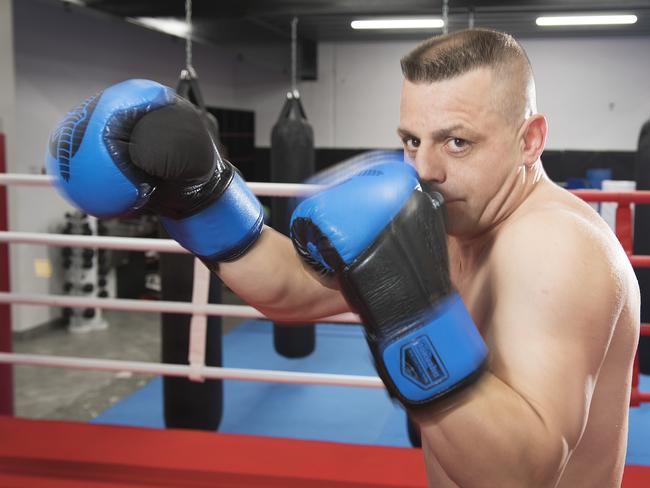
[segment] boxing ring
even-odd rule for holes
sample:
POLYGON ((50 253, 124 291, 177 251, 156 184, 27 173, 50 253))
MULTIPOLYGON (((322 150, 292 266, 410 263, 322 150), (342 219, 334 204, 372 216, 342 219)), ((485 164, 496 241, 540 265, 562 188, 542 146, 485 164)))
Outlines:
MULTIPOLYGON (((2 200, 6 186, 51 186, 51 179, 47 176, 4 174, 3 162, 0 156, 0 486, 77 487, 143 487, 147 486, 220 487, 426 487, 424 466, 420 449, 361 445, 170 429, 163 430, 57 421, 20 419, 12 416, 11 364, 190 377, 194 379, 220 379, 371 388, 385 388, 378 377, 217 367, 206 366, 201 355, 190 355, 190 365, 184 365, 11 353, 10 304, 43 305, 53 307, 88 307, 127 311, 184 313, 200 317, 212 315, 246 318, 264 318, 256 309, 244 306, 209 304, 204 301, 182 302, 95 298, 16 293, 9 292, 8 244, 32 244, 103 249, 184 253, 184 249, 171 240, 33 233, 8 231, 2 200)), ((650 191, 625 192, 575 191, 576 195, 589 202, 616 202, 616 234, 634 267, 650 267, 650 256, 632 256, 632 203, 650 204, 650 191)), ((316 190, 314 185, 249 183, 250 188, 259 196, 294 196, 316 190)), ((623 487, 630 488, 648 486, 650 467, 626 466, 623 487)), ((639 391, 638 357, 634 366, 631 407, 650 401, 650 392, 639 391)), ((358 316, 350 313, 319 319, 319 322, 358 323, 358 316)), ((650 324, 641 324, 641 335, 650 335, 650 324)), ((200 286, 201 276, 195 272, 194 287, 200 286)))

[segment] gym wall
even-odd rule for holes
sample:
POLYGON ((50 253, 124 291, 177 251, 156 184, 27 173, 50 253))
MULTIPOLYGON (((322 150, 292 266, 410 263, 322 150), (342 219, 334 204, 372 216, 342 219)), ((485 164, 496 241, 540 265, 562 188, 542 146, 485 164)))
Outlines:
MULTIPOLYGON (((106 86, 128 78, 147 77, 175 87, 185 60, 184 42, 110 17, 72 7, 66 9, 59 3, 40 0, 14 0, 15 103, 16 107, 14 149, 10 162, 11 172, 37 174, 41 172, 48 136, 52 128, 69 109, 106 86)), ((48 189, 22 187, 11 189, 9 204, 12 231, 56 232, 65 212, 71 209, 58 194, 48 189)), ((201 77, 204 95, 212 104, 226 106, 233 103, 233 67, 235 51, 226 49, 196 45, 194 51, 194 61, 201 77)), ((35 276, 34 260, 48 258, 55 264, 61 251, 57 248, 29 245, 11 246, 12 292, 60 294, 61 280, 54 265, 52 280, 35 276)), ((49 321, 60 314, 57 308, 13 305, 12 309, 14 330, 22 331, 49 321)), ((8 62, 0 56, 0 73, 4 72, 8 62)))

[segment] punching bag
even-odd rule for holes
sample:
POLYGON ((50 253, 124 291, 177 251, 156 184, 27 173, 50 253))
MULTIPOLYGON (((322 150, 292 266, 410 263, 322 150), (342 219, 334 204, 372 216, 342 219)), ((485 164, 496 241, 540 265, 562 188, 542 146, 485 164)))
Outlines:
POLYGON ((410 442, 413 447, 420 448, 422 447, 421 439, 421 435, 419 426, 412 420, 407 413, 406 420, 408 437, 410 442))
MULTIPOLYGON (((222 380, 207 380, 203 382, 194 382, 186 378, 165 376, 163 380, 163 401, 165 425, 170 428, 184 428, 217 431, 222 416, 223 402, 223 389, 222 380)), ((182 254, 161 253, 160 265, 162 300, 191 302, 193 284, 193 256, 182 254)), ((162 321, 162 362, 174 364, 188 364, 189 333, 191 316, 184 314, 174 314, 162 313, 161 317, 162 321)), ((183 69, 177 89, 178 94, 195 104, 200 110, 204 123, 216 146, 220 147, 217 120, 206 111, 196 75, 183 69)), ((207 322, 205 361, 207 366, 222 366, 222 326, 221 317, 209 316, 207 322)), ((221 303, 221 283, 217 276, 212 273, 210 281, 209 303, 221 303)), ((160 237, 170 238, 161 227, 160 237)))
MULTIPOLYGON (((297 92, 290 92, 277 121, 272 130, 270 158, 271 162, 271 181, 278 183, 301 183, 313 174, 315 169, 314 141, 313 130, 308 122, 297 92)), ((274 324, 274 346, 276 351, 283 356, 292 358, 308 356, 315 348, 315 328, 313 324, 288 325, 274 324)), ((293 210, 292 199, 275 197, 272 201, 271 208, 271 224, 274 229, 288 236, 289 232, 289 220, 293 210)))
MULTIPOLYGON (((650 190, 650 119, 643 126, 640 132, 635 160, 635 174, 637 190, 650 190)), ((635 207, 633 255, 650 255, 650 204, 636 204, 635 207)), ((641 295, 641 323, 650 323, 650 268, 640 268, 634 268, 639 283, 641 295)), ((639 343, 639 358, 640 372, 644 374, 650 374, 650 336, 641 336, 639 343)))
MULTIPOLYGON (((165 425, 169 428, 181 428, 217 431, 222 416, 223 402, 223 389, 222 380, 206 380, 202 382, 191 381, 187 378, 164 376, 163 381, 163 400, 165 425)), ((192 297, 194 266, 194 257, 186 254, 161 253, 160 266, 162 289, 162 300, 190 302, 192 297)), ((191 315, 162 313, 162 362, 173 364, 188 364, 189 337, 191 315)), ((210 316, 207 320, 207 330, 205 360, 207 366, 222 366, 222 330, 220 317, 210 316)), ((213 273, 210 280, 209 303, 221 303, 221 282, 213 273)), ((164 230, 160 230, 165 238, 164 230)))

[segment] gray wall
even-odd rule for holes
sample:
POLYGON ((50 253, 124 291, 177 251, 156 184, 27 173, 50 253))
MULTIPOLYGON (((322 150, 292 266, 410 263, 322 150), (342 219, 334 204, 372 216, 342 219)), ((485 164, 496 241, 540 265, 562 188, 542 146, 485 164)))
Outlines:
MULTIPOLYGON (((11 171, 21 173, 41 173, 48 133, 65 112, 87 97, 110 84, 126 79, 141 77, 154 79, 175 87, 181 67, 185 64, 184 44, 176 39, 107 17, 89 14, 76 8, 65 9, 58 3, 33 0, 14 1, 14 48, 16 72, 15 104, 16 108, 14 146, 11 171)), ((15 187, 10 197, 11 228, 16 231, 53 232, 62 222, 63 214, 72 208, 51 189, 15 187)), ((194 63, 200 74, 205 98, 212 105, 236 106, 233 79, 235 52, 231 49, 195 46, 194 63)), ((54 279, 37 277, 33 263, 38 259, 49 259, 56 264, 59 249, 28 245, 13 245, 11 249, 12 269, 12 291, 27 293, 60 293, 60 279, 56 265, 54 279)), ((16 331, 24 330, 47 321, 59 314, 59 310, 45 307, 13 306, 13 326, 16 331)), ((0 59, 0 74, 8 65, 8 59, 0 59)), ((0 52, 4 53, 6 44, 2 43, 0 52)))

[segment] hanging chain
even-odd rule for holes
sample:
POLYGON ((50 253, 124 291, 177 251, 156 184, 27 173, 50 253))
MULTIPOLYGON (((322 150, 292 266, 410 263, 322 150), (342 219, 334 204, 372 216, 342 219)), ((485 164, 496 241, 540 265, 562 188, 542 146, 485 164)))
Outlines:
POLYGON ((185 40, 186 69, 190 77, 196 77, 196 73, 192 64, 192 0, 185 0, 185 18, 187 29, 185 40))
POLYGON ((443 0, 442 9, 442 19, 444 24, 443 27, 443 34, 447 34, 448 32, 448 0, 443 0))
POLYGON ((297 30, 298 18, 293 16, 291 23, 291 86, 292 94, 297 97, 298 96, 297 81, 297 30))

